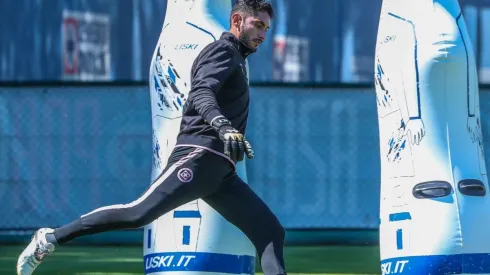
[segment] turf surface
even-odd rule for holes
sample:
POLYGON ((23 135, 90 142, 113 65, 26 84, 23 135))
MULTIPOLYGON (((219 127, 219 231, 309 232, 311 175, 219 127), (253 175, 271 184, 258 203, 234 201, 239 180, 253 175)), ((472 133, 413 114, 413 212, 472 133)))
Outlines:
MULTIPOLYGON (((127 275, 131 274, 143 275, 142 247, 138 246, 73 246, 60 249, 48 257, 43 264, 39 266, 34 275, 127 275)), ((289 274, 326 274, 330 275, 339 274, 345 275, 380 274, 379 261, 379 248, 374 246, 289 246, 285 248, 285 260, 289 274)), ((19 246, 0 246, 0 274, 15 274, 15 263, 23 247, 19 246)), ((257 264, 257 273, 262 272, 257 264)))

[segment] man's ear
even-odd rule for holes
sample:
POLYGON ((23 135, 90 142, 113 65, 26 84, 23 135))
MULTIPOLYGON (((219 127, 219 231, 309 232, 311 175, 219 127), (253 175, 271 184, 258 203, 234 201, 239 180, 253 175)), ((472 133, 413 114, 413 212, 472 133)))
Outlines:
POLYGON ((233 15, 232 13, 232 19, 231 17, 232 21, 231 19, 232 26, 239 29, 241 27, 243 19, 242 15, 238 13, 234 13, 233 15))

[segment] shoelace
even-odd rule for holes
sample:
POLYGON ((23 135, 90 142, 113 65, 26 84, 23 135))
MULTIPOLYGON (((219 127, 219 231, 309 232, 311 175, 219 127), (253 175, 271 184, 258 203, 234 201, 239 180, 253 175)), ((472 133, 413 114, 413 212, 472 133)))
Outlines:
POLYGON ((50 253, 50 251, 40 240, 37 244, 36 248, 34 252, 34 257, 40 262, 42 261, 44 257, 50 253))

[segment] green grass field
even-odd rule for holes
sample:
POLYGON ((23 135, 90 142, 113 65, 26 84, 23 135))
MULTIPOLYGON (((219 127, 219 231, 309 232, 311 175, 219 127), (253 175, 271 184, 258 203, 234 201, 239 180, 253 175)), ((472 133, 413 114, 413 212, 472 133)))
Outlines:
MULTIPOLYGON (((142 246, 71 246, 62 248, 47 258, 43 264, 36 270, 35 275, 114 275, 143 274, 142 246)), ((379 259, 379 248, 374 246, 289 246, 285 248, 285 260, 289 274, 308 274, 343 275, 380 274, 379 259)), ((15 265, 17 257, 24 247, 18 246, 5 246, 0 246, 0 275, 15 274, 15 265)), ((262 272, 257 265, 257 273, 262 272)))

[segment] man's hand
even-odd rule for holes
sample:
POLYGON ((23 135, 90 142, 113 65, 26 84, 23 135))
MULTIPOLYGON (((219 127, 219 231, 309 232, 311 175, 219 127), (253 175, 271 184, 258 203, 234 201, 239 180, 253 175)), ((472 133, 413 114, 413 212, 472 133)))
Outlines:
POLYGON ((250 160, 255 156, 252 148, 249 142, 245 138, 242 134, 232 127, 230 121, 225 118, 221 116, 213 119, 211 125, 218 133, 220 138, 224 143, 224 153, 235 162, 244 160, 245 153, 250 160))

